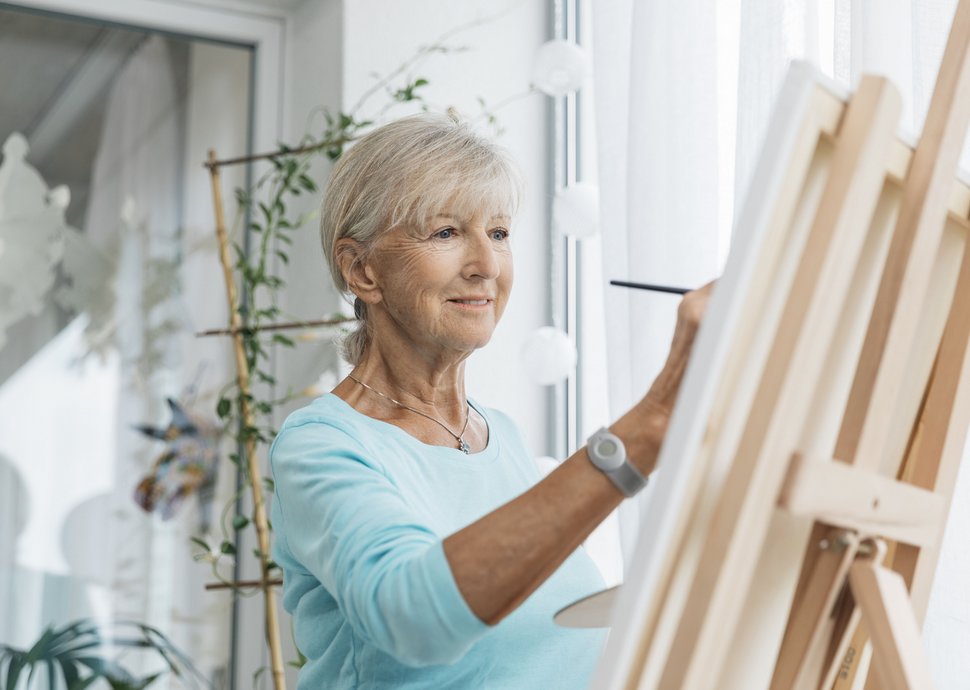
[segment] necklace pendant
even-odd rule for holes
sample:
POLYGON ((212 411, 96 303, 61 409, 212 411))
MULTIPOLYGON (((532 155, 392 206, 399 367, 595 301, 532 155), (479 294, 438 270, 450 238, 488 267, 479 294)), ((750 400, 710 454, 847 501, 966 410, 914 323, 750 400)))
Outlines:
POLYGON ((458 449, 465 453, 467 455, 470 451, 470 447, 462 438, 458 438, 458 449))

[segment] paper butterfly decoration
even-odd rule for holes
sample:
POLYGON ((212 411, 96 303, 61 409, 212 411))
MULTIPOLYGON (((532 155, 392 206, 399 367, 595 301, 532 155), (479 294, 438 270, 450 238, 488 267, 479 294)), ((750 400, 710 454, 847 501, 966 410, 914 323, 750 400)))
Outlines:
POLYGON ((137 485, 134 496, 136 503, 147 512, 158 512, 164 520, 171 518, 184 499, 194 494, 198 497, 200 509, 200 533, 208 533, 218 465, 218 445, 222 430, 218 426, 186 412, 178 402, 169 397, 168 402, 172 415, 171 422, 163 428, 139 424, 136 429, 147 436, 165 442, 166 449, 155 461, 151 471, 137 485))

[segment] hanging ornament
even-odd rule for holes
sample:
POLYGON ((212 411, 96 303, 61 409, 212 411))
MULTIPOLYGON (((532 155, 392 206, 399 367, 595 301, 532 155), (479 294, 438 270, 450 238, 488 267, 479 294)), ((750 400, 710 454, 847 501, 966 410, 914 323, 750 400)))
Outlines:
POLYGON ((585 239, 595 236, 599 230, 599 196, 598 187, 592 183, 573 183, 555 194, 552 211, 554 228, 561 234, 579 239, 585 239))
POLYGON ((208 532, 211 519, 211 507, 214 495, 218 461, 218 443, 222 432, 219 425, 186 412, 176 400, 169 398, 168 403, 173 417, 166 427, 139 425, 134 427, 146 436, 165 442, 166 448, 156 460, 150 472, 141 480, 136 488, 134 497, 137 504, 147 512, 158 512, 164 520, 171 518, 184 499, 194 493, 198 496, 200 508, 200 533, 204 534, 208 532))
POLYGON ((25 161, 29 147, 26 139, 20 133, 12 133, 3 144, 3 161, 0 165, 0 275, 0 349, 6 341, 5 331, 9 326, 30 314, 35 315, 40 313, 56 278, 56 268, 63 255, 65 225, 64 212, 70 200, 69 190, 62 186, 50 191, 38 171, 25 161))
POLYGON ((577 351, 567 334, 559 329, 551 327, 541 327, 529 336, 522 350, 522 360, 528 374, 537 384, 548 385, 557 383, 569 376, 577 363, 577 351))
POLYGON ((562 96, 579 89, 583 84, 589 71, 589 63, 586 53, 573 43, 562 40, 552 40, 540 46, 533 70, 533 85, 548 96, 562 96))

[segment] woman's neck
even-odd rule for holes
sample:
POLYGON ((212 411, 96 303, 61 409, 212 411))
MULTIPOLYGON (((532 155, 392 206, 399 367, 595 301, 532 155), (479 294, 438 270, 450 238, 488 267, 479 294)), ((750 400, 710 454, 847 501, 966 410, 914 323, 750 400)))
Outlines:
POLYGON ((449 360, 432 360, 413 350, 405 349, 389 353, 377 343, 371 343, 366 350, 362 359, 353 370, 352 376, 383 394, 400 402, 416 407, 433 409, 443 416, 450 416, 449 411, 464 412, 466 401, 464 377, 465 357, 455 357, 449 360))
POLYGON ((410 348, 393 354, 371 342, 361 360, 346 379, 339 384, 332 392, 363 414, 395 424, 425 443, 452 447, 454 435, 460 435, 475 453, 484 449, 488 442, 488 427, 484 419, 472 410, 466 399, 464 380, 464 357, 456 357, 450 362, 432 361, 410 348))

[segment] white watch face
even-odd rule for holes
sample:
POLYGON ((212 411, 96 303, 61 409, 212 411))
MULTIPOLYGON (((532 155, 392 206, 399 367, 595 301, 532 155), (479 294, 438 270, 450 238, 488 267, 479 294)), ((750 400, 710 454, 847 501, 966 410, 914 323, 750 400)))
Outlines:
POLYGON ((622 466, 625 460, 625 450, 614 438, 608 437, 597 439, 594 444, 594 450, 597 460, 596 464, 602 469, 608 471, 614 470, 622 466))

